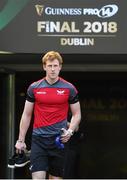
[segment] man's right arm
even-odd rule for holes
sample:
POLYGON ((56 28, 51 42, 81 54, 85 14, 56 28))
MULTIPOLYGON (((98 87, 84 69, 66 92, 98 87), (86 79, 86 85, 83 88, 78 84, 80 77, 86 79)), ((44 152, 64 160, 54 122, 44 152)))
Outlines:
POLYGON ((15 146, 16 148, 19 152, 23 149, 26 148, 25 139, 26 134, 28 129, 30 125, 32 115, 33 111, 34 103, 30 102, 26 100, 23 112, 20 123, 19 134, 19 136, 15 146))

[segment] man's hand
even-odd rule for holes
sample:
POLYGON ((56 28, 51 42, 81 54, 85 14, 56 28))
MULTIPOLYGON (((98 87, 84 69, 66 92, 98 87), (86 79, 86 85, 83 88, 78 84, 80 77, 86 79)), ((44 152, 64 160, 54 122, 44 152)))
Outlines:
POLYGON ((61 139, 62 143, 64 143, 68 142, 68 141, 71 137, 73 135, 73 131, 71 129, 65 130, 67 129, 62 128, 63 134, 62 132, 61 139))
POLYGON ((16 149, 16 153, 21 153, 23 149, 24 151, 26 149, 26 145, 25 142, 21 141, 22 140, 17 140, 15 147, 16 149))

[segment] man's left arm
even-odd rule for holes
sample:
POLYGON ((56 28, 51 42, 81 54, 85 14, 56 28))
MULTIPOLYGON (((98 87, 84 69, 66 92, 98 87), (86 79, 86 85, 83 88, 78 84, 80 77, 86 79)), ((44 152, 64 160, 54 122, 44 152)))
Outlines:
POLYGON ((71 122, 70 120, 69 128, 66 130, 65 131, 63 134, 61 139, 63 143, 67 142, 73 134, 76 130, 77 131, 78 128, 81 120, 81 110, 79 101, 73 104, 70 104, 70 108, 72 115, 71 122))
POLYGON ((70 108, 72 115, 72 116, 68 130, 73 131, 73 132, 77 131, 78 128, 81 120, 81 110, 79 101, 73 104, 70 104, 70 108))

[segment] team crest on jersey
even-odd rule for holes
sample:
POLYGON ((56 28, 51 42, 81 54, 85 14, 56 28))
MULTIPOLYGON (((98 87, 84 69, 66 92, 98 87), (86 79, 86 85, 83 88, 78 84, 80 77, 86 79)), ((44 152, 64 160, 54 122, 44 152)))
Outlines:
POLYGON ((40 92, 42 91, 35 92, 38 94, 46 94, 46 92, 44 91, 40 92))
POLYGON ((57 90, 57 95, 64 95, 64 92, 66 91, 62 90, 57 90))

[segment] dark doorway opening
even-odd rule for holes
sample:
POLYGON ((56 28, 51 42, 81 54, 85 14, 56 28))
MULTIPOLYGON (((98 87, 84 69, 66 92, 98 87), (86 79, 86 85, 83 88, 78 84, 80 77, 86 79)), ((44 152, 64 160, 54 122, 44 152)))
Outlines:
MULTIPOLYGON (((126 154, 127 150, 127 145, 126 141, 127 137, 127 133, 126 129, 127 125, 127 94, 126 96, 127 88, 127 72, 62 72, 61 76, 74 84, 78 88, 79 92, 82 110, 82 121, 80 129, 82 137, 80 137, 80 142, 78 146, 78 158, 76 166, 76 173, 74 173, 75 178, 127 178, 127 158, 126 154)), ((19 122, 23 108, 25 99, 25 94, 29 84, 36 80, 40 79, 44 76, 44 72, 27 72, 23 73, 19 72, 16 75, 16 128, 19 124, 19 122)), ((26 178, 30 177, 28 167, 25 167, 25 171, 20 169, 15 169, 15 178, 26 178)), ((29 149, 30 145, 31 128, 27 137, 29 149)), ((16 135, 17 137, 18 127, 17 129, 16 135)))

